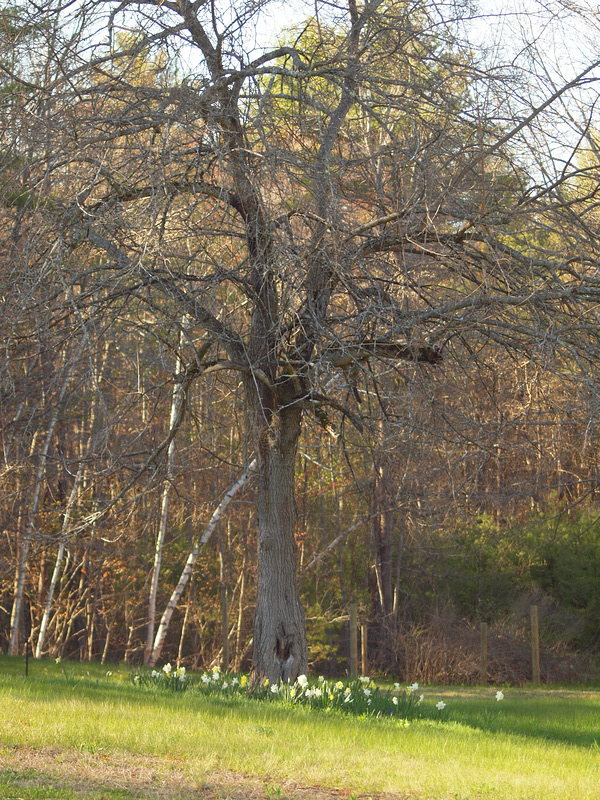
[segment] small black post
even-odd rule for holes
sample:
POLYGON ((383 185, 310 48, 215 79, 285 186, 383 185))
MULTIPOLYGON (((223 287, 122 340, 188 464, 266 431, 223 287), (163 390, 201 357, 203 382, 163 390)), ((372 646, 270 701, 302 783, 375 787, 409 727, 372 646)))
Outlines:
POLYGON ((26 640, 25 647, 25 676, 28 677, 28 671, 29 651, 29 642, 30 641, 26 640))

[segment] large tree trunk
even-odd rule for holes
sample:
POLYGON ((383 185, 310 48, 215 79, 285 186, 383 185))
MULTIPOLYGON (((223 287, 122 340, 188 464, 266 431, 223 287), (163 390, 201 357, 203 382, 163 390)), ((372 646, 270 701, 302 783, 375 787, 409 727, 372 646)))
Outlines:
POLYGON ((301 410, 293 406, 273 415, 270 427, 264 427, 259 437, 258 454, 258 571, 257 602, 254 625, 253 660, 253 675, 255 680, 269 679, 270 683, 292 682, 307 670, 307 646, 304 613, 297 588, 297 550, 295 538, 295 509, 294 490, 295 460, 301 425, 301 410))

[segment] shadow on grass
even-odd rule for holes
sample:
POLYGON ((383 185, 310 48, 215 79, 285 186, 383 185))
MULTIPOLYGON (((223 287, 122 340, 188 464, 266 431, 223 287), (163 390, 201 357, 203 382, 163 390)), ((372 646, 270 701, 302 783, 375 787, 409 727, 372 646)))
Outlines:
POLYGON ((456 702, 456 707, 450 710, 449 718, 463 725, 492 733, 538 739, 551 742, 592 749, 600 755, 600 693, 595 693, 588 697, 561 697, 558 690, 550 696, 545 695, 518 696, 493 705, 493 700, 485 704, 466 700, 462 708, 456 702))

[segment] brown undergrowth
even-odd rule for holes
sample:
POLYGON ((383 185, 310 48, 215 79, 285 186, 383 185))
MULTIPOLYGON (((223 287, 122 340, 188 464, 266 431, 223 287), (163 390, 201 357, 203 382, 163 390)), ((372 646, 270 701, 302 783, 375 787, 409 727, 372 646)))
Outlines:
POLYGON ((197 776, 181 756, 152 757, 126 754, 112 754, 82 752, 75 749, 12 747, 0 746, 0 780, 8 775, 11 785, 25 789, 51 790, 102 800, 106 791, 112 797, 120 791, 119 797, 143 800, 341 800, 348 799, 367 800, 415 800, 413 795, 358 795, 344 789, 334 789, 318 786, 302 786, 290 781, 283 781, 267 776, 261 778, 224 771, 197 776))

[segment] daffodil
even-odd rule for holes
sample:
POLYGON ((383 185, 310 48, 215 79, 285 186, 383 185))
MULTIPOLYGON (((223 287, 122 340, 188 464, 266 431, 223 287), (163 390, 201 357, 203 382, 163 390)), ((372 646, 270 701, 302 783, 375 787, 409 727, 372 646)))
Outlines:
POLYGON ((308 684, 308 680, 305 674, 299 675, 296 681, 298 685, 302 688, 306 688, 308 684))
POLYGON ((419 684, 417 683, 413 683, 410 688, 411 690, 411 692, 416 692, 419 688, 419 684))
POLYGON ((392 703, 397 706, 398 704, 398 699, 395 695, 392 699, 392 703))
POLYGON ((335 685, 335 688, 338 690, 342 690, 344 687, 342 681, 338 681, 335 685))
POLYGON ((276 694, 279 692, 279 687, 277 684, 273 684, 270 688, 271 693, 276 694))
POLYGON ((163 666, 163 671, 164 671, 166 675, 170 675, 171 671, 172 671, 172 667, 170 663, 168 663, 163 666))
POLYGON ((245 688, 247 686, 248 680, 247 676, 245 675, 243 675, 240 680, 240 684, 241 688, 245 688))
POLYGON ((495 696, 496 700, 496 701, 500 701, 504 699, 504 695, 502 691, 497 691, 495 696))
POLYGON ((364 688, 363 690, 363 694, 367 697, 369 697, 372 693, 370 689, 368 688, 364 688))
POLYGON ((436 704, 436 708, 441 711, 442 710, 446 707, 446 703, 444 701, 440 701, 436 704))

